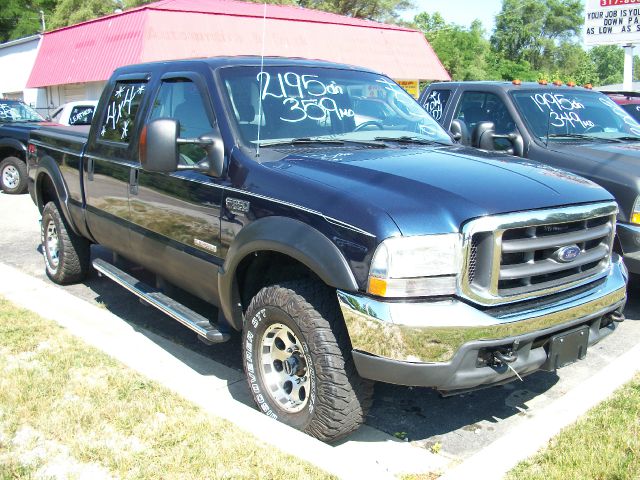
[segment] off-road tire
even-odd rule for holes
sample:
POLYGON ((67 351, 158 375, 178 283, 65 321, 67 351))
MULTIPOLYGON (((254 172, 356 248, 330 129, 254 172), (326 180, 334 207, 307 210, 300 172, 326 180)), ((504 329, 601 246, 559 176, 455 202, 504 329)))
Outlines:
POLYGON ((24 161, 17 157, 9 156, 0 162, 0 185, 3 191, 8 194, 21 194, 27 192, 27 167, 24 161), (13 179, 11 184, 6 182, 6 175, 8 172, 13 179))
POLYGON ((249 386, 255 401, 262 412, 323 441, 330 442, 336 441, 354 431, 362 424, 371 405, 373 393, 373 383, 358 376, 352 357, 350 341, 333 291, 319 282, 300 280, 262 288, 251 301, 246 313, 246 322, 243 332, 243 363, 249 386), (276 325, 285 325, 301 342, 310 382, 306 405, 299 411, 291 413, 281 406, 271 393, 265 380, 260 362, 263 338, 268 329, 276 325))
POLYGON ((41 240, 47 276, 54 282, 62 285, 80 282, 86 277, 90 269, 90 245, 88 241, 74 233, 69 227, 65 218, 61 215, 57 205, 53 201, 47 203, 43 209, 41 227, 41 240), (52 239, 55 234, 57 242, 52 239), (54 246, 57 243, 57 253, 54 246))

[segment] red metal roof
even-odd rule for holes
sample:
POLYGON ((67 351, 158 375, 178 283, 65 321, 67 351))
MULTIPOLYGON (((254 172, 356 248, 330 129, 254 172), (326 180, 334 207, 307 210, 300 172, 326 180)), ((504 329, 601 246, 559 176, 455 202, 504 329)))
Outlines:
POLYGON ((270 5, 266 6, 266 23, 263 20, 265 5, 232 0, 163 0, 138 8, 45 33, 27 86, 31 88, 71 83, 106 80, 116 67, 148 61, 227 55, 260 55, 262 51, 263 28, 265 33, 264 54, 274 56, 291 56, 332 61, 363 66, 382 72, 396 79, 450 80, 449 76, 422 34, 415 30, 292 6, 270 5))

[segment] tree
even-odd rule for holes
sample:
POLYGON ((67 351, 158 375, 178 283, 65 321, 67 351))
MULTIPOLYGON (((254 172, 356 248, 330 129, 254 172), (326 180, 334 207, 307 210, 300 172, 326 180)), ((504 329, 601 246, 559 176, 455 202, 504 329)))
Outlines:
MULTIPOLYGON (((267 3, 274 4, 283 4, 296 5, 301 7, 315 9, 352 17, 390 23, 394 23, 399 21, 399 14, 401 11, 413 8, 413 3, 409 0, 267 0, 267 3)), ((264 0, 249 0, 259 3, 264 3, 264 0)))
POLYGON ((588 54, 591 60, 594 64, 597 75, 597 79, 594 83, 600 85, 604 85, 618 83, 622 83, 623 79, 624 65, 624 50, 620 47, 616 45, 600 45, 592 48, 588 54))
POLYGON ((53 13, 50 24, 50 28, 59 28, 113 13, 117 9, 121 8, 121 4, 113 0, 59 0, 59 1, 53 13))
POLYGON ((430 14, 423 11, 414 18, 414 26, 423 32, 446 69, 454 80, 475 80, 495 77, 495 73, 490 73, 489 69, 492 63, 490 59, 491 55, 490 44, 484 37, 484 31, 479 20, 474 21, 468 30, 453 23, 447 24, 439 13, 430 14))
POLYGON ((3 0, 3 5, 0 11, 0 43, 19 38, 42 32, 40 12, 43 11, 46 19, 48 18, 55 7, 56 0, 3 0))
POLYGON ((517 62, 528 61, 534 70, 552 70, 554 66, 551 61, 553 55, 559 44, 574 39, 583 23, 583 8, 581 0, 503 0, 502 9, 496 19, 496 26, 491 39, 491 43, 495 51, 504 58, 517 62))

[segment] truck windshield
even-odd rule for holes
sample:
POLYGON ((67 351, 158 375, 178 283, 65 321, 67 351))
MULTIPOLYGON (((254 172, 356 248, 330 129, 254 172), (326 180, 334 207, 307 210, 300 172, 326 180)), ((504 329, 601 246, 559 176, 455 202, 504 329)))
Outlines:
POLYGON ((4 102, 0 101, 0 121, 11 122, 29 122, 33 121, 37 122, 44 121, 44 118, 32 108, 20 102, 4 102))
POLYGON ((287 143, 330 142, 338 144, 345 141, 414 141, 418 143, 433 142, 451 144, 451 140, 447 133, 420 107, 418 103, 393 81, 382 75, 352 70, 292 66, 280 67, 243 67, 222 68, 221 74, 236 124, 245 144, 254 146, 258 143, 264 146, 287 143))
POLYGON ((512 93, 515 103, 532 134, 542 140, 557 141, 581 139, 606 140, 629 139, 640 139, 640 125, 627 113, 606 96, 596 92, 582 91, 556 91, 548 90, 525 91, 512 93))

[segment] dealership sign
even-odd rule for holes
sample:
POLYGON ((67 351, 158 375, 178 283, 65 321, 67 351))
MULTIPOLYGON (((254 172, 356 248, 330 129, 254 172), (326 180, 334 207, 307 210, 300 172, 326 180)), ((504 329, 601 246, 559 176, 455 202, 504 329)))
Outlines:
POLYGON ((640 43, 640 0, 586 0, 584 35, 584 45, 593 45, 616 44, 623 45, 640 43))

